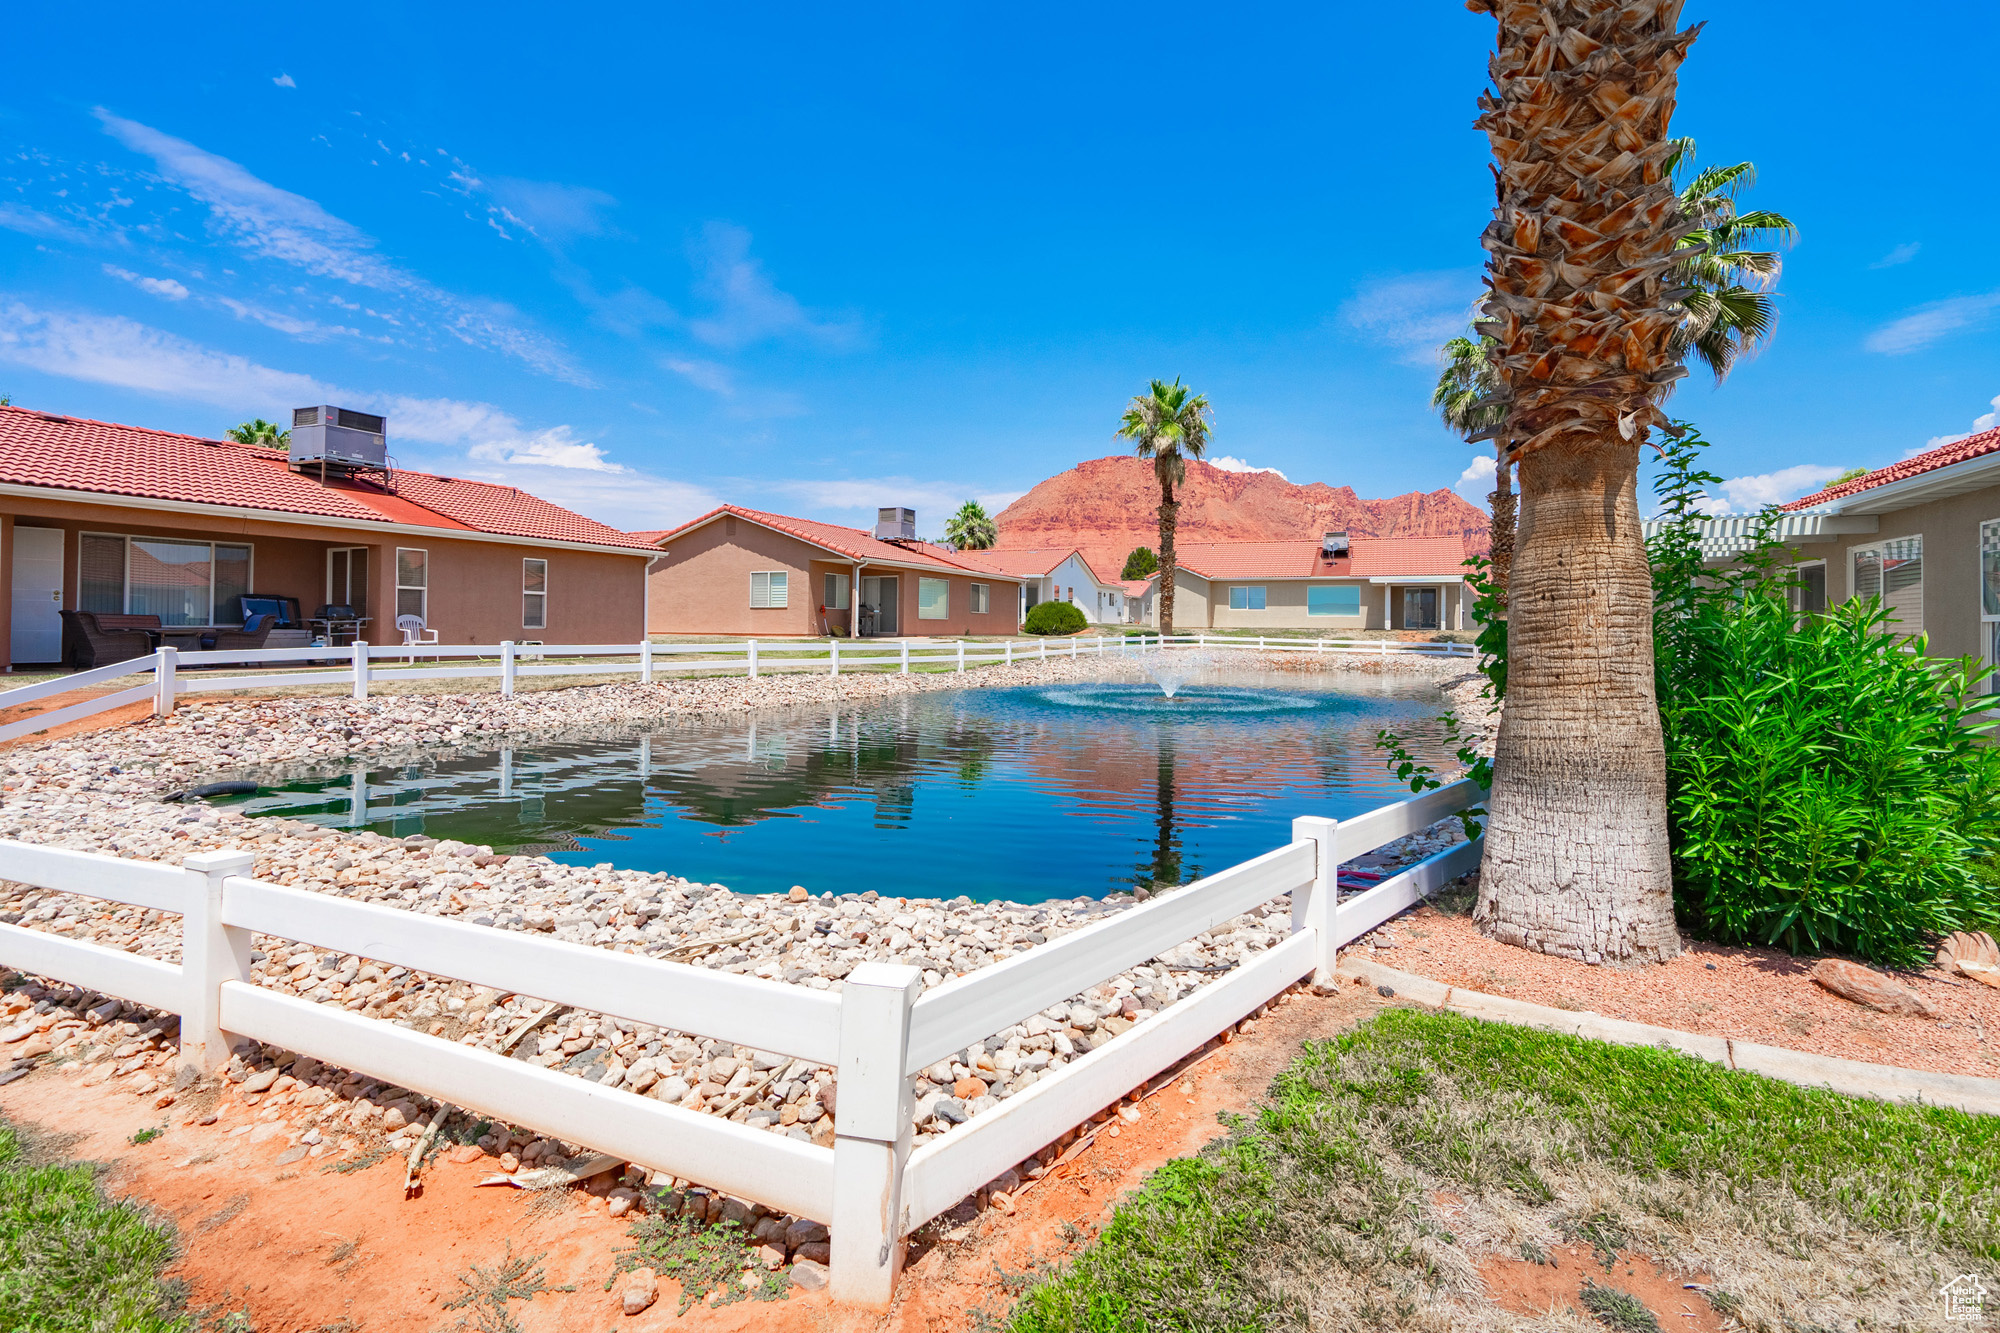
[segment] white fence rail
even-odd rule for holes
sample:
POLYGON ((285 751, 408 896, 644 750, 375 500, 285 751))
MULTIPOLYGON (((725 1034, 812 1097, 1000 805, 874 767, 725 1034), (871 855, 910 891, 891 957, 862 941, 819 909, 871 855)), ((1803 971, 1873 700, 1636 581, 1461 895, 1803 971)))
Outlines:
POLYGON ((1331 970, 1336 949, 1477 863, 1481 842, 1462 843, 1339 903, 1337 864, 1477 804, 1482 791, 1466 780, 1350 820, 1296 819, 1290 844, 924 993, 918 968, 872 962, 854 970, 837 994, 509 932, 264 883, 247 877, 254 856, 230 851, 189 857, 182 868, 0 840, 0 879, 181 914, 184 940, 179 966, 19 927, 0 926, 0 964, 181 1014, 181 1060, 206 1070, 227 1062, 231 1039, 251 1038, 831 1225, 836 1298, 876 1306, 890 1299, 905 1235, 1306 976, 1331 970), (726 1040, 834 1067, 838 1090, 834 1148, 822 1148, 259 987, 250 977, 253 932, 652 1025, 726 1040), (1290 937, 947 1135, 911 1151, 914 1072, 1278 896, 1292 896, 1290 937))
POLYGON ((169 713, 182 695, 243 689, 343 685, 362 700, 376 681, 496 679, 509 697, 521 678, 628 675, 648 684, 663 674, 702 671, 758 675, 775 669, 788 671, 925 670, 963 671, 972 666, 1085 657, 1118 657, 1159 650, 1242 648, 1311 655, 1473 657, 1471 645, 1358 640, 1139 634, 1087 638, 986 640, 749 640, 702 644, 548 645, 505 642, 495 645, 354 645, 276 649, 183 651, 165 646, 150 655, 0 692, 0 711, 137 675, 149 680, 0 725, 0 743, 150 698, 157 714, 169 713), (259 667, 285 669, 184 676, 186 668, 259 667))

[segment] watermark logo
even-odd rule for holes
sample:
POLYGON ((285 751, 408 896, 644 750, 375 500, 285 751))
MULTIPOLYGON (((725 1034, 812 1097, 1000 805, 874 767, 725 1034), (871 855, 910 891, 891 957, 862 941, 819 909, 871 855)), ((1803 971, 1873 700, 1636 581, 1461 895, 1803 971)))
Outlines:
POLYGON ((1941 1288, 1939 1294, 1943 1304, 1944 1318, 1948 1321, 1968 1322, 1981 1319, 1989 1292, 1976 1275, 1964 1273, 1941 1288))

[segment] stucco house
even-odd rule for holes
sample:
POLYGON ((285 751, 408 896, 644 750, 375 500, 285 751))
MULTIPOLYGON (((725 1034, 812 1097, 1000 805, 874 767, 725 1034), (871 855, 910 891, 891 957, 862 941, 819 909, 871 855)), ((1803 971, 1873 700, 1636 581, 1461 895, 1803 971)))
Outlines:
MULTIPOLYGON (((1468 630, 1472 600, 1463 582, 1465 552, 1459 538, 1366 538, 1331 532, 1318 541, 1202 543, 1176 544, 1175 629, 1312 629, 1331 635, 1358 630, 1468 630)), ((1157 574, 1149 581, 1140 608, 1141 624, 1159 624, 1157 574)))
MULTIPOLYGON (((1994 428, 1921 453, 1784 506, 1777 533, 1791 548, 1801 586, 1796 595, 1802 610, 1814 611, 1855 596, 1878 596, 1904 633, 1926 635, 1931 654, 1948 657, 1974 655, 2000 670, 2000 428, 1994 428)), ((1757 520, 1750 515, 1707 519, 1703 525, 1704 552, 1712 562, 1722 563, 1742 553, 1757 520)), ((1648 536, 1661 526, 1656 520, 1645 525, 1648 536)))
POLYGON ((536 640, 548 643, 637 642, 644 629, 645 568, 655 553, 649 544, 508 486, 408 471, 322 475, 295 463, 285 450, 0 406, 0 583, 11 588, 11 615, 0 623, 0 660, 13 665, 52 665, 65 657, 65 628, 109 617, 121 634, 198 648, 205 633, 242 629, 247 599, 275 610, 280 636, 265 646, 311 643, 326 630, 306 623, 328 608, 346 609, 334 641, 402 642, 396 619, 414 614, 446 644, 536 640))
POLYGON ((956 558, 968 564, 1023 578, 1022 614, 1044 601, 1065 601, 1075 605, 1091 625, 1123 624, 1127 618, 1127 594, 1122 582, 1101 580, 1083 552, 1075 548, 1019 548, 958 551, 956 558))
POLYGON ((724 504, 676 529, 630 534, 655 546, 660 556, 650 575, 649 631, 656 634, 762 637, 814 636, 903 637, 1013 634, 1020 624, 1023 578, 979 564, 941 546, 895 534, 889 540, 865 530, 724 504))

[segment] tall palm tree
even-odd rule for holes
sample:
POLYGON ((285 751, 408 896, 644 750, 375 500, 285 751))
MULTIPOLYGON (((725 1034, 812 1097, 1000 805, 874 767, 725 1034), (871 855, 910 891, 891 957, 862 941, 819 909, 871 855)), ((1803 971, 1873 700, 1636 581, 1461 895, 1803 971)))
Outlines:
POLYGON ((1650 430, 1669 426, 1659 402, 1685 369, 1678 364, 1680 203, 1667 166, 1677 147, 1669 132, 1679 68, 1698 29, 1675 30, 1681 0, 1469 0, 1469 7, 1499 19, 1492 91, 1481 97, 1479 121, 1495 156, 1496 214, 1480 240, 1490 253, 1481 333, 1497 340, 1498 395, 1508 415, 1499 440, 1517 468, 1522 509, 1510 585, 1509 668, 1475 918, 1491 937, 1588 962, 1667 959, 1678 953, 1668 849, 1664 750, 1654 690, 1650 581, 1635 485, 1639 451, 1650 430))
MULTIPOLYGON (((1491 337, 1475 332, 1449 339, 1441 349, 1442 368, 1430 402, 1446 425, 1472 442, 1496 437, 1506 418, 1505 405, 1498 401, 1499 382, 1496 361, 1500 345, 1491 337)), ((1491 518, 1489 559, 1491 577, 1503 611, 1515 536, 1515 499, 1511 482, 1512 464, 1502 443, 1496 445, 1495 490, 1488 495, 1491 518)))
POLYGON ((1694 169, 1695 140, 1685 137, 1677 139, 1662 168, 1676 178, 1687 177, 1678 195, 1683 224, 1695 227, 1680 238, 1681 249, 1698 252, 1681 266, 1677 276, 1692 290, 1681 300, 1686 314, 1677 335, 1676 353, 1692 353, 1708 366, 1719 384, 1735 363, 1770 338, 1778 315, 1772 290, 1781 270, 1781 258, 1775 250, 1753 248, 1762 245, 1789 245, 1797 240, 1797 227, 1785 216, 1772 210, 1737 211, 1737 194, 1755 183, 1755 167, 1749 162, 1694 169))
POLYGON ((228 429, 225 433, 226 437, 236 442, 281 449, 288 448, 290 432, 260 417, 228 429))
POLYGON ((1174 488, 1184 481, 1186 459, 1201 459, 1210 441, 1212 409, 1205 395, 1195 394, 1177 378, 1172 384, 1153 379, 1148 392, 1131 398, 1115 437, 1133 441, 1138 458, 1152 460, 1161 495, 1159 510, 1160 632, 1172 634, 1176 562, 1175 541, 1179 505, 1174 488))
POLYGON ((997 539, 997 529, 992 519, 976 500, 967 500, 946 523, 945 538, 958 550, 979 550, 990 549, 997 539))

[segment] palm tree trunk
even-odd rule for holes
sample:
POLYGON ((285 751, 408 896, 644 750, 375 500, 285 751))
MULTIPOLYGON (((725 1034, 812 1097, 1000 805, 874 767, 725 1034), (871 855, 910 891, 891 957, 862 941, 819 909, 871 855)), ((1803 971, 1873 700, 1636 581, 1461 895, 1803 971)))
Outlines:
POLYGON ((1179 504, 1175 499, 1172 482, 1162 478, 1161 483, 1161 503, 1158 510, 1160 541, 1160 630, 1163 635, 1171 635, 1174 631, 1173 621, 1175 597, 1175 537, 1179 504))
POLYGON ((1496 489, 1488 496, 1491 516, 1489 557, 1492 581, 1498 597, 1500 614, 1504 617, 1507 605, 1507 592, 1516 542, 1516 500, 1512 483, 1512 462, 1505 457, 1504 448, 1496 474, 1496 489))
POLYGON ((1678 954, 1665 814, 1665 759, 1654 688, 1650 573, 1641 536, 1636 490, 1637 450, 1617 437, 1603 442, 1566 444, 1533 453, 1519 461, 1522 508, 1511 581, 1507 694, 1497 742, 1476 921, 1498 940, 1584 961, 1665 960, 1678 954))

